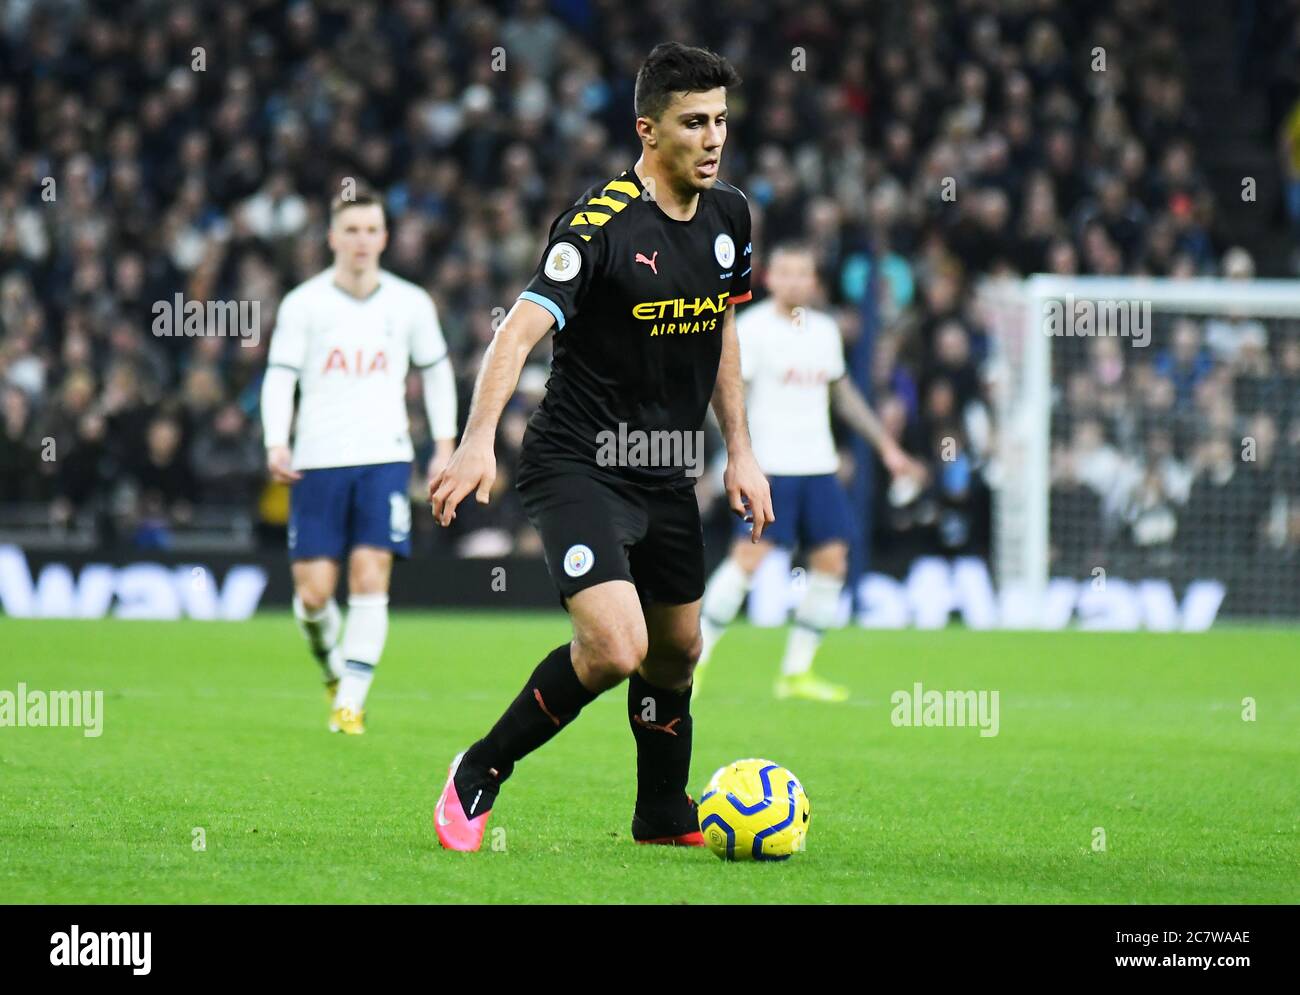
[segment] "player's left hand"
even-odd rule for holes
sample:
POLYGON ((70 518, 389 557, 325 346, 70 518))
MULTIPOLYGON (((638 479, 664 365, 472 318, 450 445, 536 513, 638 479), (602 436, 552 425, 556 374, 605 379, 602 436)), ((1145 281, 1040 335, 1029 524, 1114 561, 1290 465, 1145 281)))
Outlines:
POLYGON ((751 542, 758 542, 765 528, 775 521, 769 485, 767 479, 751 453, 747 453, 729 458, 724 475, 724 485, 731 509, 744 520, 751 523, 751 542))
POLYGON ((454 439, 436 440, 434 453, 431 457, 427 467, 427 474, 426 485, 431 495, 433 491, 433 483, 447 466, 455 449, 454 439))

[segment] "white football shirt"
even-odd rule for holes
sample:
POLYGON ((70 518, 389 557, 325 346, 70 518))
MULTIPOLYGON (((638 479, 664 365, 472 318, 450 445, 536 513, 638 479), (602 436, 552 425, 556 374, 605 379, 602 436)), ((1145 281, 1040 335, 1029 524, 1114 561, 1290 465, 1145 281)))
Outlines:
POLYGON ((831 429, 829 384, 846 374, 842 341, 837 324, 829 314, 804 307, 797 322, 779 315, 771 298, 742 311, 737 321, 742 377, 748 385, 747 402, 748 419, 755 456, 764 472, 771 475, 815 475, 835 473, 840 465, 831 429))
POLYGON ((428 367, 445 359, 447 350, 432 298, 418 286, 381 268, 378 288, 365 299, 355 298, 334 283, 332 267, 294 288, 282 301, 268 353, 268 366, 296 370, 301 393, 297 416, 292 465, 295 470, 408 461, 414 459, 404 390, 409 366, 428 367))

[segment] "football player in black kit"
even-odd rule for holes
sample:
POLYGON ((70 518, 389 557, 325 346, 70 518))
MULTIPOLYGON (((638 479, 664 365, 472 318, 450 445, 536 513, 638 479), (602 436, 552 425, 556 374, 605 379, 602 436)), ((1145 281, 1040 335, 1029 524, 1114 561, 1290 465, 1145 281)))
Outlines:
POLYGON ((603 458, 602 438, 696 438, 711 402, 729 453, 724 483, 731 508, 751 523, 754 541, 774 519, 768 484, 752 454, 745 416, 733 306, 749 299, 752 252, 748 206, 743 193, 718 178, 727 131, 726 91, 741 82, 729 62, 708 50, 671 43, 657 46, 638 72, 635 89, 636 127, 643 153, 632 168, 586 192, 553 223, 543 261, 485 353, 461 445, 429 488, 434 516, 445 527, 469 493, 485 504, 495 476, 494 436, 528 354, 553 325, 556 330, 552 368, 545 397, 531 420, 523 444, 517 486, 573 625, 573 640, 547 654, 493 728, 454 760, 433 817, 439 841, 450 850, 478 850, 496 797, 518 761, 553 737, 598 695, 628 680, 628 719, 637 747, 637 792, 631 835, 640 843, 703 845, 694 803, 687 794, 693 723, 689 711, 693 667, 701 651, 700 601, 705 584, 702 528, 686 462, 603 458))

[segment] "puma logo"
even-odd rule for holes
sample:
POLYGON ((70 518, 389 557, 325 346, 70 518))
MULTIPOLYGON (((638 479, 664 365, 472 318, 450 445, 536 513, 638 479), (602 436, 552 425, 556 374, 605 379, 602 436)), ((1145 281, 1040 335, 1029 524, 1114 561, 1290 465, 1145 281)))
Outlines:
POLYGON ((657 276, 657 266, 656 261, 658 250, 655 250, 651 257, 647 258, 644 254, 637 252, 635 258, 635 263, 643 263, 649 266, 657 276))
POLYGON ((546 715, 554 723, 556 727, 561 727, 563 723, 560 719, 547 708, 540 690, 535 688, 534 691, 534 696, 539 706, 546 715))
POLYGON ((664 732, 673 736, 678 735, 674 728, 681 721, 681 717, 674 718, 665 724, 659 724, 642 719, 639 715, 633 715, 632 720, 642 727, 650 730, 664 732))

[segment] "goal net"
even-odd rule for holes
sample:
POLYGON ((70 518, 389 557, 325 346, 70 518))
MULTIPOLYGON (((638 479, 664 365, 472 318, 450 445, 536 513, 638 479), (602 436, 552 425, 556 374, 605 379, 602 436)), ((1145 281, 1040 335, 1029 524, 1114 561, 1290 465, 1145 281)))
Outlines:
POLYGON ((1091 628, 1201 629, 1221 617, 1300 620, 1300 281, 1035 276, 1023 281, 988 281, 978 293, 977 306, 992 343, 987 382, 995 413, 996 436, 988 476, 994 494, 992 564, 1003 626, 1052 629, 1072 622, 1091 628))

